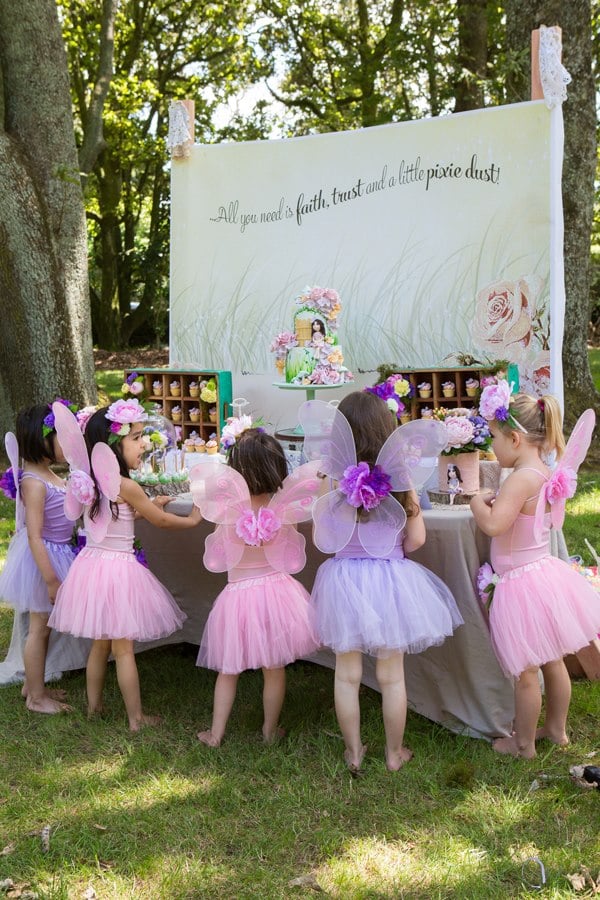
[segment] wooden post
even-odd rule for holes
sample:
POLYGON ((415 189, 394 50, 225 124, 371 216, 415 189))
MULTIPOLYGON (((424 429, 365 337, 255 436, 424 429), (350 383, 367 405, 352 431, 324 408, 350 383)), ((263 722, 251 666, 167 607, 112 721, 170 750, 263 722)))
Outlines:
MULTIPOLYGON (((534 100, 544 99, 543 89, 540 76, 539 59, 540 35, 540 29, 534 29, 531 34, 531 99, 534 100)), ((562 29, 558 26, 552 26, 553 30, 557 31, 562 40, 562 29)))
POLYGON ((189 157, 194 140, 195 106, 195 101, 188 99, 171 101, 171 106, 169 112, 169 132, 171 155, 172 159, 189 157), (188 138, 184 137, 185 130, 184 125, 184 119, 187 119, 187 124, 188 138))

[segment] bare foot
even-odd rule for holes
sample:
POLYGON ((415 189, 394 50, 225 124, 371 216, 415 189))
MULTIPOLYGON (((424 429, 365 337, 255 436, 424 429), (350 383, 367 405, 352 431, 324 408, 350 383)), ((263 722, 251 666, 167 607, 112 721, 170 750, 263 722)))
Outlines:
POLYGON ((269 735, 263 731, 263 742, 268 745, 276 743, 282 739, 286 736, 286 732, 284 728, 278 726, 273 733, 269 735))
MULTIPOLYGON (((61 701, 65 700, 67 695, 66 690, 62 689, 54 688, 45 688, 45 695, 55 700, 61 701)), ((23 698, 27 699, 29 691, 25 683, 21 692, 23 698)))
POLYGON ((352 777, 356 778, 361 775, 361 765, 368 747, 365 745, 361 745, 360 751, 357 755, 353 755, 347 748, 344 752, 344 760, 352 777))
POLYGON ((134 720, 129 722, 129 728, 131 732, 136 732, 145 727, 153 727, 162 724, 163 718, 160 716, 154 716, 143 714, 140 717, 134 720))
POLYGON ((40 698, 34 699, 28 696, 26 699, 26 706, 29 711, 47 714, 56 714, 74 711, 70 705, 58 701, 45 693, 40 698))
POLYGON ((509 737, 499 738, 492 742, 492 747, 494 751, 498 753, 511 755, 517 758, 524 758, 531 759, 537 756, 534 743, 530 746, 519 746, 516 735, 514 734, 509 737))
POLYGON ((398 753, 391 753, 386 749, 385 753, 386 761, 386 766, 389 772, 399 771, 405 764, 413 758, 413 752, 409 749, 403 746, 398 753))
POLYGON ((202 731, 197 733, 197 739, 202 743, 207 746, 214 748, 218 748, 221 743, 221 739, 213 735, 212 731, 208 730, 206 731, 202 731))
POLYGON ((537 729, 535 739, 536 740, 546 739, 560 746, 565 746, 569 744, 569 739, 565 732, 560 734, 552 732, 547 726, 543 726, 537 729))
POLYGON ((101 704, 97 707, 93 707, 88 706, 87 715, 88 720, 104 716, 106 710, 105 705, 101 704))

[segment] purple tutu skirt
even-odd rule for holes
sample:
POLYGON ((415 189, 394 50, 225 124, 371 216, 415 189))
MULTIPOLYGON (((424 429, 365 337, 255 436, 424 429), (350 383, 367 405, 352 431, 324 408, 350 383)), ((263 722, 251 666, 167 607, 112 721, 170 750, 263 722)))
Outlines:
POLYGON ((278 668, 313 653, 319 646, 311 621, 310 598, 303 586, 291 576, 279 572, 229 583, 216 599, 205 626, 197 661, 197 665, 227 674, 237 674, 245 670, 263 668, 278 668))
POLYGON ((408 559, 331 558, 319 566, 312 594, 318 636, 323 644, 338 653, 357 651, 381 657, 397 652, 419 653, 429 647, 443 643, 463 621, 451 592, 437 576, 420 564, 408 559))
MULTIPOLYGON (((13 537, 10 543, 5 564, 0 577, 0 598, 12 606, 20 613, 32 612, 50 614, 53 608, 50 602, 46 585, 31 552, 26 528, 21 528, 13 537)), ((52 566, 59 580, 64 581, 75 558, 74 549, 70 543, 57 543, 43 540, 52 566)))
POLYGON ((580 650, 597 637, 600 630, 600 596, 588 582, 565 562, 554 557, 549 556, 505 573, 495 588, 489 618, 492 643, 500 665, 507 675, 519 676, 526 668, 539 666, 580 650))
POLYGON ((187 617, 179 608, 171 595, 150 570, 141 565, 132 553, 85 548, 79 554, 59 590, 54 608, 48 624, 58 631, 93 639, 126 639, 144 642, 166 637, 180 628, 187 617))

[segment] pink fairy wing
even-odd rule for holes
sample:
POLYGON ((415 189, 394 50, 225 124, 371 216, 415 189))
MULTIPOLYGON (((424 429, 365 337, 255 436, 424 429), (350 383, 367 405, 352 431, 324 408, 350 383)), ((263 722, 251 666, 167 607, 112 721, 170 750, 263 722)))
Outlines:
POLYGON ((299 411, 299 420, 304 432, 304 452, 309 460, 321 459, 320 470, 327 475, 337 480, 341 479, 346 468, 356 464, 356 453, 353 435, 346 418, 334 407, 321 401, 314 400, 303 403, 299 411))
POLYGON ((301 571, 306 564, 305 539, 303 535, 299 533, 293 525, 283 525, 271 542, 263 544, 266 558, 270 565, 277 571, 289 574, 294 574, 301 571))
POLYGON ((591 409, 587 409, 578 419, 569 438, 564 454, 544 485, 541 490, 536 508, 534 524, 534 539, 540 541, 543 526, 546 504, 550 504, 551 523, 553 528, 560 529, 563 525, 565 514, 566 500, 575 494, 577 479, 577 472, 586 455, 590 445, 595 424, 595 412, 591 409))
POLYGON ((312 507, 319 494, 323 481, 317 477, 320 467, 320 460, 315 460, 298 467, 284 479, 281 489, 271 498, 268 506, 278 517, 284 523, 289 524, 309 520, 312 515, 312 507))
POLYGON ((420 490, 426 482, 437 465, 437 458, 446 445, 446 431, 442 421, 421 419, 406 424, 396 429, 385 442, 377 457, 377 465, 390 476, 393 491, 420 490))
POLYGON ((190 489, 192 493, 195 505, 199 507, 205 519, 218 524, 234 525, 242 512, 251 506, 250 496, 247 485, 243 476, 233 469, 221 463, 208 463, 195 466, 190 472, 190 489))
MULTIPOLYGON (((69 464, 70 472, 82 471, 88 476, 90 472, 90 466, 87 448, 80 427, 74 414, 62 403, 56 402, 51 405, 55 420, 55 426, 59 443, 66 459, 69 464)), ((70 481, 68 479, 64 505, 65 514, 68 519, 75 521, 80 518, 83 513, 84 507, 74 494, 70 481)))
POLYGON ((110 502, 115 502, 120 492, 121 476, 117 459, 114 453, 107 444, 99 443, 93 447, 91 458, 92 469, 100 494, 100 505, 98 513, 94 519, 90 518, 88 509, 84 509, 84 527, 86 531, 94 541, 99 542, 103 540, 105 536, 112 517, 110 502))
POLYGON ((368 519, 364 520, 359 519, 357 532, 359 540, 364 549, 372 558, 387 558, 396 545, 398 536, 406 524, 406 511, 392 495, 384 498, 380 504, 369 512, 368 519))
POLYGON ((16 530, 18 531, 25 525, 25 512, 21 496, 18 473, 19 473, 19 456, 18 443, 15 435, 11 432, 7 432, 5 436, 5 445, 6 451, 12 470, 16 490, 15 525, 16 530))
POLYGON ((239 562, 243 554, 245 546, 236 534, 234 526, 220 525, 207 537, 205 543, 205 550, 203 560, 205 568, 213 572, 223 572, 234 568, 239 562))
POLYGON ((313 539, 316 546, 324 553, 331 554, 337 552, 347 545, 351 538, 356 524, 356 509, 347 503, 345 495, 340 490, 334 490, 319 498, 314 505, 313 510, 314 532, 313 539))

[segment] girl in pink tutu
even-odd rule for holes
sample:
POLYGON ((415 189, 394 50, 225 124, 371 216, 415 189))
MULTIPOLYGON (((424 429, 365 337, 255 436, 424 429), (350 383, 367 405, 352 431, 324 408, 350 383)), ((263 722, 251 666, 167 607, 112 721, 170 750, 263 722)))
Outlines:
POLYGON ((148 498, 140 486, 130 478, 129 472, 139 467, 143 451, 142 436, 146 414, 137 399, 115 401, 110 407, 99 409, 87 422, 84 443, 73 416, 55 404, 56 426, 71 468, 65 503, 66 514, 75 520, 83 513, 87 540, 57 594, 56 603, 49 622, 57 631, 94 639, 86 668, 88 711, 90 715, 103 711, 102 697, 109 653, 115 658, 118 683, 125 704, 130 730, 137 731, 141 726, 157 724, 161 719, 143 713, 133 642, 157 640, 179 629, 186 617, 170 594, 148 569, 138 562, 133 551, 135 514, 162 528, 191 528, 202 520, 196 508, 186 518, 164 512, 168 497, 148 498))
POLYGON ((425 528, 417 493, 431 474, 446 443, 445 429, 439 421, 422 419, 396 429, 396 419, 383 400, 371 392, 355 392, 345 397, 336 409, 320 401, 307 401, 299 412, 305 435, 304 449, 309 459, 321 457, 320 470, 331 478, 336 488, 317 500, 313 510, 315 543, 323 552, 336 554, 319 567, 312 592, 318 635, 322 643, 336 652, 335 708, 345 744, 344 757, 352 775, 358 775, 366 749, 361 740, 359 695, 363 652, 376 656, 376 675, 381 690, 387 769, 399 770, 413 755, 403 744, 407 705, 404 677, 404 652, 415 653, 444 642, 463 621, 452 595, 440 579, 420 564, 405 558, 405 553, 419 548, 425 542, 425 528))
POLYGON ((222 740, 235 697, 239 674, 244 670, 262 668, 264 681, 263 700, 264 717, 262 733, 267 744, 284 734, 278 724, 285 693, 285 665, 314 652, 318 645, 309 617, 309 594, 290 574, 298 572, 305 566, 304 538, 296 529, 296 523, 310 519, 312 505, 320 487, 316 464, 302 465, 286 478, 287 466, 281 445, 260 428, 235 428, 234 442, 229 451, 229 465, 199 465, 190 474, 192 493, 205 518, 219 525, 206 542, 204 564, 212 572, 228 571, 228 585, 218 596, 208 618, 202 638, 197 665, 217 670, 211 728, 196 735, 201 742, 211 747, 218 747, 222 740))
POLYGON ((13 606, 16 614, 29 613, 29 625, 23 653, 25 674, 23 692, 28 710, 52 714, 71 709, 63 702, 65 691, 48 689, 45 684, 45 666, 50 630, 48 619, 60 585, 66 576, 75 557, 74 549, 71 543, 73 524, 64 514, 65 481, 53 472, 51 465, 66 462, 54 427, 54 418, 49 405, 37 405, 19 412, 16 424, 16 436, 9 432, 4 440, 11 465, 10 476, 6 472, 3 480, 11 479, 11 491, 16 501, 16 532, 10 544, 5 565, 0 577, 0 597, 13 606), (19 471, 19 457, 23 458, 23 471, 19 471))
POLYGON ((600 598, 582 576, 564 562, 550 555, 549 528, 563 525, 566 498, 575 494, 576 471, 587 453, 596 417, 589 409, 578 420, 565 450, 560 409, 555 398, 549 395, 540 399, 520 393, 512 396, 507 381, 483 388, 479 411, 490 423, 494 451, 501 466, 514 470, 503 483, 497 495, 487 492, 474 497, 470 505, 479 528, 492 537, 491 554, 492 571, 480 572, 480 589, 491 602, 489 620, 493 647, 505 674, 515 676, 515 714, 513 735, 496 740, 493 745, 497 752, 528 758, 536 756, 535 741, 542 737, 562 745, 567 744, 566 723, 572 687, 562 656, 577 651, 593 640, 600 629, 600 598), (542 701, 537 669, 542 668, 546 698, 545 724, 536 731, 542 701), (555 451, 559 461, 554 472, 545 464, 541 455, 555 451))

